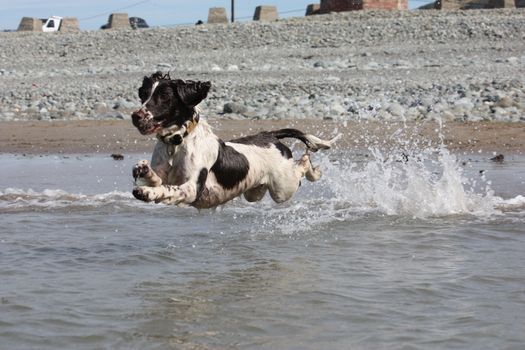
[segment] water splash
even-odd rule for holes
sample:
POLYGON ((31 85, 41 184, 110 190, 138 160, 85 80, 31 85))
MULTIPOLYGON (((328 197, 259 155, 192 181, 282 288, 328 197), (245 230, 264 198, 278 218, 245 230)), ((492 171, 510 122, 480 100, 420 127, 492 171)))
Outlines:
POLYGON ((472 188, 470 179, 463 176, 463 170, 460 166, 455 156, 451 154, 444 147, 437 150, 426 149, 418 153, 385 154, 376 148, 370 149, 371 159, 362 165, 354 163, 333 167, 328 170, 336 175, 328 177, 326 181, 333 190, 334 197, 341 200, 346 199, 349 207, 365 207, 374 208, 380 212, 389 215, 409 216, 419 218, 437 217, 455 215, 490 215, 495 213, 493 190, 487 187, 485 193, 475 193, 472 188))
POLYGON ((342 152, 337 155, 331 154, 332 159, 314 154, 314 163, 320 164, 324 174, 322 179, 315 183, 304 182, 296 195, 290 202, 278 205, 267 199, 261 203, 249 204, 238 201, 232 210, 239 212, 265 229, 285 233, 306 232, 329 223, 342 222, 350 222, 376 216, 389 216, 421 220, 446 219, 465 219, 469 220, 484 219, 499 219, 509 212, 525 215, 525 197, 521 195, 506 199, 496 196, 490 182, 479 176, 468 177, 465 173, 464 165, 443 146, 423 147, 417 142, 387 149, 375 146, 371 147, 365 152, 342 152))

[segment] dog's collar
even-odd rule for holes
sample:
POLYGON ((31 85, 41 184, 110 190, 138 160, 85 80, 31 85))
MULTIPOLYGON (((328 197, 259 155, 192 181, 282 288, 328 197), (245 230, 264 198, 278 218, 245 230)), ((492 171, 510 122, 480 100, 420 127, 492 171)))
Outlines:
POLYGON ((186 137, 197 127, 199 120, 199 116, 200 115, 196 114, 189 120, 184 123, 176 132, 163 135, 157 134, 157 138, 162 142, 168 145, 173 145, 177 146, 181 144, 186 137))

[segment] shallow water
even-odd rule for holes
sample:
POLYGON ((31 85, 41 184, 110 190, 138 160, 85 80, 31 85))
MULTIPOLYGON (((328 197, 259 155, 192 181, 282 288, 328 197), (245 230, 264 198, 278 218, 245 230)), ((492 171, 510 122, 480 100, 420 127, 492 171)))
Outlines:
POLYGON ((520 349, 525 342, 525 272, 522 267, 525 248, 525 156, 508 156, 502 164, 490 162, 484 155, 454 157, 444 149, 425 150, 414 154, 386 153, 371 149, 361 152, 336 152, 312 156, 323 167, 324 177, 316 184, 305 182, 291 202, 279 206, 267 199, 253 205, 239 199, 216 210, 199 210, 141 203, 132 198, 130 168, 142 155, 131 155, 121 162, 99 155, 77 156, 0 156, 4 175, 0 181, 0 343, 4 349, 209 349, 520 349))

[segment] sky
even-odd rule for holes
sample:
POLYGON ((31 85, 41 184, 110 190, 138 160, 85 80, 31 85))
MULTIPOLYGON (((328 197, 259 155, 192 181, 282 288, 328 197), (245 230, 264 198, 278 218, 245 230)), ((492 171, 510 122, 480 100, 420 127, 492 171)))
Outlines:
MULTIPOLYGON (((90 30, 97 29, 108 21, 109 14, 116 12, 126 12, 130 17, 135 16, 144 18, 150 26, 172 26, 182 24, 193 24, 199 20, 206 22, 209 7, 225 7, 230 17, 231 0, 117 0, 0 0, 0 30, 17 29, 22 17, 28 17, 47 18, 54 15, 65 17, 78 17, 81 30, 90 30)), ((304 16, 306 5, 319 2, 319 0, 288 0, 284 1, 260 0, 235 0, 235 17, 240 20, 248 21, 252 18, 256 5, 277 5, 280 17, 299 16, 304 16)), ((409 0, 410 8, 430 2, 432 0, 409 0)))

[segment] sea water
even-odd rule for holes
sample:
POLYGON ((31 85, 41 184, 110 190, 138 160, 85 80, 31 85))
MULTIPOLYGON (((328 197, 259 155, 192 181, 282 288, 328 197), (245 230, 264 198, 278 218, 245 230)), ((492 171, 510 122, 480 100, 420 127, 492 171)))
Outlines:
POLYGON ((128 153, 122 162, 103 154, 37 156, 1 155, 2 175, 0 182, 0 349, 471 349, 522 349, 525 343, 525 156, 509 156, 501 163, 492 162, 486 154, 451 155, 443 146, 413 151, 372 148, 356 151, 335 151, 313 154, 313 163, 321 165, 324 175, 318 183, 303 182, 294 199, 279 205, 266 198, 257 204, 238 199, 211 211, 143 203, 132 198, 131 165, 148 155, 128 153))

